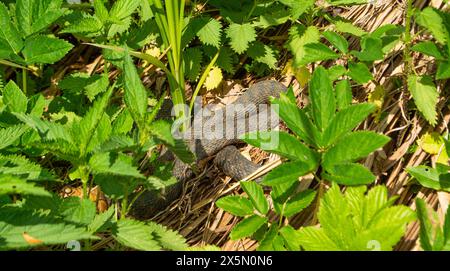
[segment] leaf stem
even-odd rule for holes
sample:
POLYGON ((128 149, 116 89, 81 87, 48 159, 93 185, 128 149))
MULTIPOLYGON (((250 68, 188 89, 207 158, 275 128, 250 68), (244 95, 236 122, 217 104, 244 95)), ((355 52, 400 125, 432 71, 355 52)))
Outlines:
POLYGON ((26 97, 27 95, 27 70, 23 68, 22 71, 22 85, 23 91, 24 93, 26 97))

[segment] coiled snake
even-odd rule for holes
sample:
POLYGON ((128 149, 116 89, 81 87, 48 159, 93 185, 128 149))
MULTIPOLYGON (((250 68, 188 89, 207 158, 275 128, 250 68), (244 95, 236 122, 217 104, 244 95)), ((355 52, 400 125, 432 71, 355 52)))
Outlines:
MULTIPOLYGON (((195 155, 198 162, 215 155, 214 162, 218 168, 222 170, 225 174, 237 180, 241 180, 252 173, 260 167, 242 156, 234 145, 243 142, 237 138, 244 133, 270 129, 279 124, 272 121, 265 120, 265 125, 257 124, 254 120, 259 118, 262 114, 260 105, 268 105, 270 97, 279 97, 280 93, 286 91, 286 87, 277 81, 269 80, 265 80, 254 84, 234 102, 226 106, 222 109, 214 111, 214 116, 218 116, 225 120, 224 116, 232 112, 234 120, 233 125, 229 125, 223 124, 223 134, 215 138, 194 137, 190 136, 186 141, 188 147, 195 155), (227 137, 225 133, 234 135, 234 137, 227 137), (238 125, 244 123, 235 120, 242 120, 247 125, 238 125)), ((175 161, 172 173, 178 180, 176 184, 165 189, 164 193, 156 193, 151 191, 145 192, 136 200, 132 207, 130 214, 135 217, 142 219, 147 219, 166 207, 180 195, 183 183, 191 178, 195 175, 188 165, 175 157, 175 161)), ((196 120, 205 123, 214 119, 210 116, 196 116, 194 118, 192 128, 188 132, 194 135, 205 135, 204 127, 195 126, 196 120)))

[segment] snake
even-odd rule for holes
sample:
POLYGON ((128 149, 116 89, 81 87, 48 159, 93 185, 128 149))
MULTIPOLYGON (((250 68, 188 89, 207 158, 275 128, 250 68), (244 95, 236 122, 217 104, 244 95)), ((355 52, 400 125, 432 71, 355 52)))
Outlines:
MULTIPOLYGON (((183 134, 185 144, 196 157, 195 165, 214 156, 213 162, 224 174, 236 180, 241 180, 256 171, 261 166, 251 161, 240 153, 236 145, 243 143, 239 136, 246 133, 274 129, 280 123, 267 120, 259 123, 255 122, 263 113, 267 115, 267 111, 260 110, 263 105, 269 106, 271 97, 277 98, 288 89, 280 82, 273 80, 265 80, 253 84, 240 96, 233 102, 213 112, 212 116, 205 116, 201 114, 194 115, 191 128, 186 131, 189 135, 183 134), (225 120, 227 112, 233 114, 234 121, 231 126, 224 122, 222 127, 223 133, 229 133, 230 137, 223 134, 215 138, 208 138, 205 134, 205 128, 196 126, 196 121, 203 123, 221 118, 225 120), (247 125, 239 125, 244 123, 247 125), (201 135, 196 137, 193 135, 201 135)), ((169 151, 160 154, 160 158, 164 160, 174 159, 172 174, 177 179, 176 183, 159 192, 146 190, 135 200, 129 213, 133 217, 143 220, 149 219, 166 208, 181 195, 185 182, 195 177, 195 172, 190 165, 183 162, 169 151)), ((170 108, 170 102, 163 108, 170 108)), ((160 114, 160 118, 168 114, 160 114)), ((211 129, 215 129, 214 123, 211 129)))

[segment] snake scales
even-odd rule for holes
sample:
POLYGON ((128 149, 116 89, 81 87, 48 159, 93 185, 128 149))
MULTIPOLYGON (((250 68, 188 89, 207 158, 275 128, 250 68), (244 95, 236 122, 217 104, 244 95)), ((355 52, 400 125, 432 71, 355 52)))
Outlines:
MULTIPOLYGON (((262 130, 260 126, 265 126, 254 123, 255 117, 259 117, 260 111, 259 105, 268 104, 270 97, 279 97, 280 93, 286 91, 286 87, 277 81, 269 80, 265 80, 254 84, 234 102, 219 110, 220 114, 215 111, 215 115, 226 114, 228 111, 235 110, 233 117, 245 121, 247 125, 241 125, 235 124, 231 126, 224 125, 224 133, 233 133, 235 136, 231 138, 225 136, 211 139, 203 138, 191 138, 186 140, 187 146, 195 155, 198 162, 215 155, 214 161, 215 165, 227 175, 237 180, 244 178, 259 168, 259 166, 250 161, 240 154, 238 150, 234 145, 242 142, 237 137, 247 132, 253 132, 258 130, 262 130)), ((173 156, 170 156, 175 159, 172 174, 179 180, 176 184, 166 188, 164 192, 160 193, 149 191, 144 192, 135 202, 131 210, 131 215, 141 219, 147 219, 154 215, 165 208, 181 194, 183 183, 187 180, 196 176, 190 166, 173 156)), ((199 116, 195 115, 193 122, 194 124, 197 119, 204 123, 211 119, 211 117, 199 116)), ((192 125, 190 132, 193 134, 200 132, 198 126, 192 125)), ((274 128, 272 123, 268 123, 265 125, 268 129, 274 128)), ((167 156, 166 153, 161 156, 167 156)))

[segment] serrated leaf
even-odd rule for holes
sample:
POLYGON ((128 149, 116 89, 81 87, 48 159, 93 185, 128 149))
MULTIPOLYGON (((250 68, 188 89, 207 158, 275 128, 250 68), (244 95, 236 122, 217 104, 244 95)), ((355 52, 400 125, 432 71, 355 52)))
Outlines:
POLYGON ((355 56, 361 61, 365 61, 369 62, 383 59, 384 55, 382 50, 383 46, 382 40, 378 38, 368 37, 366 37, 361 40, 361 51, 351 51, 351 53, 355 56))
POLYGON ((280 117, 293 132, 299 137, 307 143, 316 147, 316 143, 319 132, 305 113, 305 112, 298 107, 295 101, 290 100, 288 96, 284 93, 281 93, 279 99, 272 99, 272 105, 277 105, 277 113, 280 117))
POLYGON ((89 224, 88 227, 88 231, 92 233, 95 233, 102 230, 104 227, 110 220, 113 216, 115 210, 114 206, 112 206, 102 213, 97 214, 89 224))
POLYGON ((241 24, 232 23, 226 30, 227 37, 231 40, 230 43, 232 49, 239 54, 240 54, 246 51, 250 43, 256 40, 256 32, 254 28, 251 24, 247 23, 241 24))
POLYGON ((246 237, 250 236, 258 230, 263 224, 267 223, 267 218, 256 215, 254 215, 244 219, 236 225, 235 226, 231 232, 230 235, 231 240, 237 240, 246 237))
POLYGON ((437 120, 436 103, 437 105, 439 95, 435 86, 431 78, 427 76, 420 77, 415 75, 408 75, 408 88, 413 98, 416 105, 419 110, 423 115, 428 122, 433 126, 437 124, 437 120))
POLYGON ((196 34, 202 43, 213 46, 219 49, 221 38, 221 32, 222 24, 217 20, 212 18, 206 17, 201 17, 194 20, 196 34))
POLYGON ((126 176, 138 178, 144 178, 144 177, 135 166, 132 165, 132 158, 128 156, 123 154, 105 153, 97 153, 92 156, 89 161, 89 165, 94 172, 102 174, 109 174, 113 175, 126 176))
POLYGON ((431 7, 427 7, 418 14, 417 19, 417 23, 432 33, 434 37, 440 44, 444 44, 448 43, 450 38, 449 33, 446 27, 445 28, 444 20, 438 10, 431 7))
POLYGON ((16 141, 29 129, 27 126, 21 125, 15 125, 7 128, 1 129, 0 130, 0 150, 5 148, 11 145, 16 141))
POLYGON ((124 84, 125 88, 124 101, 133 118, 136 122, 142 129, 144 127, 145 115, 147 111, 147 98, 148 96, 145 88, 141 81, 130 55, 127 53, 124 58, 124 84))
POLYGON ((420 229, 419 234, 421 247, 426 251, 432 251, 433 249, 432 241, 433 239, 433 226, 429 218, 429 212, 426 204, 424 200, 419 198, 415 198, 417 199, 415 200, 418 219, 420 223, 420 229))
POLYGON ((358 132, 353 132, 344 137, 339 141, 323 155, 323 164, 325 168, 329 168, 333 165, 346 162, 353 162, 357 160, 365 157, 376 150, 380 148, 390 141, 389 137, 370 131, 356 131, 358 132))
POLYGON ((97 18, 97 17, 89 15, 84 15, 83 17, 76 21, 72 23, 68 26, 64 28, 61 32, 62 33, 82 34, 88 36, 94 35, 101 31, 103 29, 103 25, 102 21, 97 18))
POLYGON ((0 241, 0 249, 14 249, 30 247, 38 245, 43 245, 64 244, 72 240, 90 239, 94 237, 86 231, 84 227, 78 227, 74 225, 52 217, 27 210, 15 208, 5 208, 0 211, 0 217, 3 217, 0 221, 0 234, 2 237, 0 241), (41 242, 29 242, 23 237, 24 233, 41 242))
POLYGON ((374 104, 362 103, 346 107, 346 108, 336 113, 326 130, 324 131, 323 140, 323 144, 327 147, 333 144, 342 136, 347 133, 352 131, 355 127, 368 117, 370 113, 374 112, 375 108, 374 104))
POLYGON ((336 21, 335 24, 336 30, 343 33, 348 33, 358 37, 361 37, 367 34, 367 32, 360 28, 356 26, 349 22, 341 21, 336 21))
POLYGON ((301 161, 294 161, 285 163, 277 167, 268 173, 264 178, 262 182, 264 185, 271 186, 275 186, 287 183, 291 183, 298 180, 298 178, 307 174, 311 169, 307 164, 301 161))
POLYGON ((51 25, 55 21, 64 14, 64 10, 61 8, 62 0, 45 1, 35 0, 18 0, 15 8, 18 25, 23 37, 27 37, 31 35, 39 32, 51 25))
POLYGON ((359 84, 363 84, 368 82, 373 79, 373 75, 365 64, 360 62, 359 63, 349 62, 348 65, 349 70, 346 74, 351 77, 353 80, 359 84))
POLYGON ((116 226, 113 230, 113 235, 116 240, 120 243, 126 246, 136 249, 140 250, 151 251, 160 250, 161 248, 157 241, 154 238, 152 234, 153 228, 149 226, 142 222, 130 219, 125 218, 118 221, 116 226))
POLYGON ((49 197, 52 195, 42 187, 37 186, 33 183, 12 175, 0 175, 0 195, 10 194, 23 195, 31 195, 49 197))
POLYGON ((309 26, 311 27, 306 28, 302 25, 297 25, 290 28, 289 33, 289 41, 286 47, 292 52, 294 59, 293 65, 297 67, 302 66, 303 59, 306 55, 305 49, 305 45, 319 42, 320 37, 320 33, 318 29, 314 26, 309 26))
POLYGON ((310 205, 314 199, 316 195, 316 191, 309 189, 306 190, 298 193, 292 196, 285 204, 285 206, 283 212, 283 216, 288 217, 290 217, 301 212, 304 209, 310 205))
POLYGON ((185 50, 183 54, 184 56, 184 70, 187 78, 191 81, 195 81, 199 75, 202 65, 201 67, 202 61, 202 53, 200 49, 196 47, 192 47, 194 48, 189 48, 185 50))
POLYGON ((225 196, 227 197, 223 197, 216 201, 216 205, 220 208, 232 214, 233 215, 242 217, 245 216, 253 214, 253 206, 251 202, 251 201, 246 198, 239 196, 225 196))
POLYGON ((446 79, 450 78, 450 61, 443 61, 438 64, 438 68, 436 72, 436 79, 439 80, 446 79))
POLYGON ((96 206, 94 202, 86 198, 82 199, 77 197, 70 197, 63 200, 60 206, 60 210, 59 212, 61 216, 63 216, 65 221, 71 222, 76 224, 87 225, 91 223, 94 218, 96 214, 96 206))
POLYGON ((278 131, 260 131, 256 132, 247 134, 243 140, 247 143, 266 151, 277 154, 292 160, 296 160, 301 161, 305 163, 312 169, 316 167, 318 163, 318 154, 300 142, 294 137, 286 132, 278 131))
POLYGON ((252 203, 256 210, 258 210, 261 214, 266 215, 269 210, 269 206, 264 194, 262 187, 255 182, 251 181, 247 181, 243 182, 240 182, 240 184, 241 188, 245 191, 252 203))
POLYGON ((422 53, 423 54, 434 57, 435 58, 438 60, 443 60, 445 59, 443 55, 441 54, 441 50, 437 47, 435 43, 430 41, 426 41, 418 43, 412 47, 411 46, 411 50, 422 53))
POLYGON ((151 226, 153 231, 152 235, 157 242, 158 242, 161 247, 175 251, 185 251, 188 247, 185 238, 175 231, 169 229, 162 225, 149 221, 147 225, 151 226))
POLYGON ((8 83, 4 88, 2 98, 3 98, 3 102, 6 106, 10 112, 19 113, 25 113, 27 110, 27 98, 20 88, 16 85, 14 81, 10 80, 8 83))
POLYGON ((137 9, 140 4, 140 0, 117 0, 113 5, 110 11, 109 12, 109 16, 113 18, 115 18, 121 20, 129 16, 137 9))
POLYGON ((320 131, 324 131, 327 127, 335 114, 336 108, 336 104, 335 97, 332 85, 327 72, 325 68, 319 66, 314 72, 310 84, 309 89, 310 97, 312 108, 312 115, 315 124, 320 131))
POLYGON ((337 83, 335 87, 336 97, 337 107, 340 112, 352 104, 352 101, 353 97, 350 82, 347 80, 342 80, 337 83))
POLYGON ((103 0, 93 0, 93 4, 95 13, 95 16, 103 23, 107 22, 109 17, 109 13, 105 6, 103 2, 103 0))
POLYGON ((26 40, 24 48, 22 52, 24 56, 25 60, 28 64, 52 64, 58 61, 64 57, 73 47, 73 45, 63 40, 56 38, 46 36, 42 36, 38 35, 33 37, 26 40))
POLYGON ((330 166, 326 167, 327 173, 321 175, 326 179, 335 182, 339 184, 350 186, 359 185, 364 185, 369 184, 375 181, 376 177, 372 174, 370 170, 360 164, 352 163, 347 163, 345 164, 337 164, 330 166))
POLYGON ((426 166, 419 166, 407 168, 407 172, 412 176, 417 179, 417 180, 422 186, 436 190, 440 190, 450 192, 450 173, 442 173, 437 169, 426 166))
POLYGON ((247 54, 258 63, 266 64, 269 68, 274 69, 276 68, 277 59, 275 50, 269 46, 257 41, 257 42, 252 43, 248 49, 247 54))
POLYGON ((20 52, 23 47, 23 42, 19 33, 17 29, 13 24, 9 15, 7 7, 2 3, 0 3, 0 43, 7 45, 7 48, 16 54, 20 52))
POLYGON ((330 42, 330 43, 340 51, 345 54, 348 53, 348 49, 349 45, 347 40, 343 37, 337 33, 332 31, 326 31, 321 34, 330 42))

